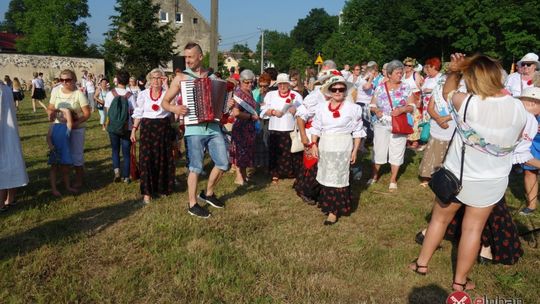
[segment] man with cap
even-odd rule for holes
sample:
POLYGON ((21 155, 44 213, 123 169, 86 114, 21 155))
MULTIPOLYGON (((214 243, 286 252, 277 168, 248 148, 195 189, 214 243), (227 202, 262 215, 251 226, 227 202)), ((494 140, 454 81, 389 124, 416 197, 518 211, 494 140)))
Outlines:
POLYGON ((295 178, 300 165, 302 153, 291 153, 291 147, 292 143, 290 134, 295 128, 295 121, 294 117, 296 110, 302 103, 302 96, 297 92, 291 90, 289 75, 282 73, 277 76, 276 83, 279 90, 268 92, 264 98, 264 104, 261 108, 261 115, 262 119, 269 118, 269 136, 268 140, 269 156, 269 170, 272 177, 272 183, 276 185, 280 178, 295 178))
POLYGON ((513 96, 517 97, 521 96, 524 89, 531 87, 533 87, 533 77, 535 72, 540 66, 539 57, 534 53, 528 53, 517 62, 519 72, 513 73, 509 75, 505 83, 505 87, 513 96))

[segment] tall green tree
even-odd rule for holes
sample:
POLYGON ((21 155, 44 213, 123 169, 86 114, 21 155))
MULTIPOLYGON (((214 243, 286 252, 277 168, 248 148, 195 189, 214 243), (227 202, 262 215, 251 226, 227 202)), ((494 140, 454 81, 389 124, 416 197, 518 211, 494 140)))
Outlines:
POLYGON ((304 49, 300 48, 296 48, 294 49, 293 49, 289 58, 289 65, 290 69, 295 69, 299 71, 304 71, 305 67, 312 66, 314 61, 312 58, 304 49))
MULTIPOLYGON (((289 68, 289 58, 292 50, 295 46, 294 41, 286 33, 282 33, 275 31, 265 31, 264 35, 264 53, 265 65, 270 62, 275 65, 276 69, 279 71, 287 71, 289 68)), ((256 58, 260 58, 261 50, 261 41, 259 40, 257 47, 256 58)))
POLYGON ((119 14, 109 18, 112 20, 111 28, 106 34, 106 39, 104 45, 106 59, 119 64, 136 76, 145 74, 153 68, 160 66, 165 66, 172 58, 175 53, 174 45, 176 30, 167 24, 160 24, 158 14, 160 7, 159 5, 150 0, 118 0, 114 10, 119 14))
POLYGON ((296 45, 302 48, 311 55, 315 55, 321 48, 324 43, 338 28, 338 17, 329 15, 323 8, 313 8, 305 18, 299 20, 297 24, 291 32, 290 36, 294 40, 296 45))
POLYGON ((4 20, 0 26, 0 31, 5 31, 11 33, 22 34, 21 30, 17 26, 16 19, 21 19, 20 15, 23 15, 26 11, 26 7, 23 0, 11 0, 9 4, 8 9, 4 16, 4 20))
POLYGON ((31 0, 13 0, 10 4, 10 9, 6 14, 6 21, 11 22, 15 27, 16 32, 20 33, 24 36, 16 42, 16 47, 19 52, 43 54, 72 55, 84 55, 87 48, 86 44, 87 40, 88 28, 87 23, 79 20, 90 17, 88 10, 87 0, 57 0, 53 1, 31 0))

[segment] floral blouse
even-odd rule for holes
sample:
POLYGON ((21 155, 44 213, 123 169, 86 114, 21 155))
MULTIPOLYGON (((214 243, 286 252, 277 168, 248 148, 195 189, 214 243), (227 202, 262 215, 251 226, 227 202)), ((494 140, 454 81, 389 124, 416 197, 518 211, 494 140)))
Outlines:
POLYGON ((403 82, 402 82, 399 88, 395 90, 387 90, 392 100, 392 106, 391 108, 386 88, 386 83, 383 84, 376 87, 374 94, 374 96, 376 99, 376 107, 382 111, 383 115, 380 119, 375 115, 372 116, 372 123, 374 124, 391 125, 391 117, 392 107, 395 108, 403 107, 408 105, 408 98, 412 95, 412 91, 409 85, 403 82))

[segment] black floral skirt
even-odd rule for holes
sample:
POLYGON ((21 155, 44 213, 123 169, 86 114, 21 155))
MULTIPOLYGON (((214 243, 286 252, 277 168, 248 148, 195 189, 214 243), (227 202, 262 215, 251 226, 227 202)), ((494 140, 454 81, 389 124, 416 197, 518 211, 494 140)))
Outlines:
POLYGON ((298 173, 295 181, 293 187, 300 198, 315 201, 317 201, 319 197, 321 186, 316 180, 317 172, 317 165, 313 165, 310 169, 306 169, 303 165, 301 171, 300 169, 298 173))
MULTIPOLYGON (((493 258, 493 262, 508 265, 512 265, 516 263, 523 254, 523 249, 520 242, 517 228, 508 210, 504 196, 494 207, 487 221, 481 236, 481 240, 482 246, 490 246, 493 258)), ((458 240, 461 232, 461 225, 463 218, 465 207, 459 209, 451 223, 449 225, 446 232, 446 238, 452 240, 458 240)))
POLYGON ((140 184, 141 194, 153 196, 159 194, 169 194, 173 191, 175 171, 175 165, 173 155, 173 140, 175 135, 170 123, 170 118, 158 119, 149 119, 143 118, 141 123, 139 156, 140 184))
POLYGON ((317 200, 322 212, 326 214, 331 213, 335 214, 337 216, 349 215, 351 211, 351 206, 352 198, 351 193, 350 186, 340 188, 328 187, 320 184, 320 193, 317 200))
POLYGON ((303 152, 291 153, 290 150, 292 144, 289 131, 270 131, 268 142, 269 152, 269 170, 272 177, 285 178, 295 178, 299 170, 303 168, 302 162, 303 152))

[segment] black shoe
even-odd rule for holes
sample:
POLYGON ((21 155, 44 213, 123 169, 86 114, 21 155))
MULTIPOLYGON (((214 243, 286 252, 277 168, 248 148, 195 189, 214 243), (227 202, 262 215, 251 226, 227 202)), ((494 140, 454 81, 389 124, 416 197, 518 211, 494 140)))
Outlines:
POLYGON ((209 211, 202 207, 198 204, 193 205, 195 206, 189 208, 188 211, 189 214, 197 217, 204 218, 209 218, 211 214, 210 213, 209 211))
POLYGON ((323 225, 328 226, 336 224, 338 222, 338 218, 337 217, 335 221, 334 221, 325 220, 323 223, 323 225))
POLYGON ((198 197, 200 199, 204 201, 212 206, 216 208, 224 208, 224 203, 217 199, 217 198, 214 194, 210 196, 206 196, 202 190, 198 197))
POLYGON ((479 255, 478 258, 478 263, 481 265, 489 265, 493 263, 493 260, 479 255))
POLYGON ((420 245, 422 245, 425 237, 422 233, 422 231, 421 231, 417 233, 415 237, 415 242, 420 245))
MULTIPOLYGON (((423 245, 423 242, 425 238, 425 235, 421 233, 423 232, 421 231, 417 233, 415 237, 415 242, 420 245, 423 245)), ((436 248, 437 250, 442 249, 442 246, 440 245, 436 248)))

